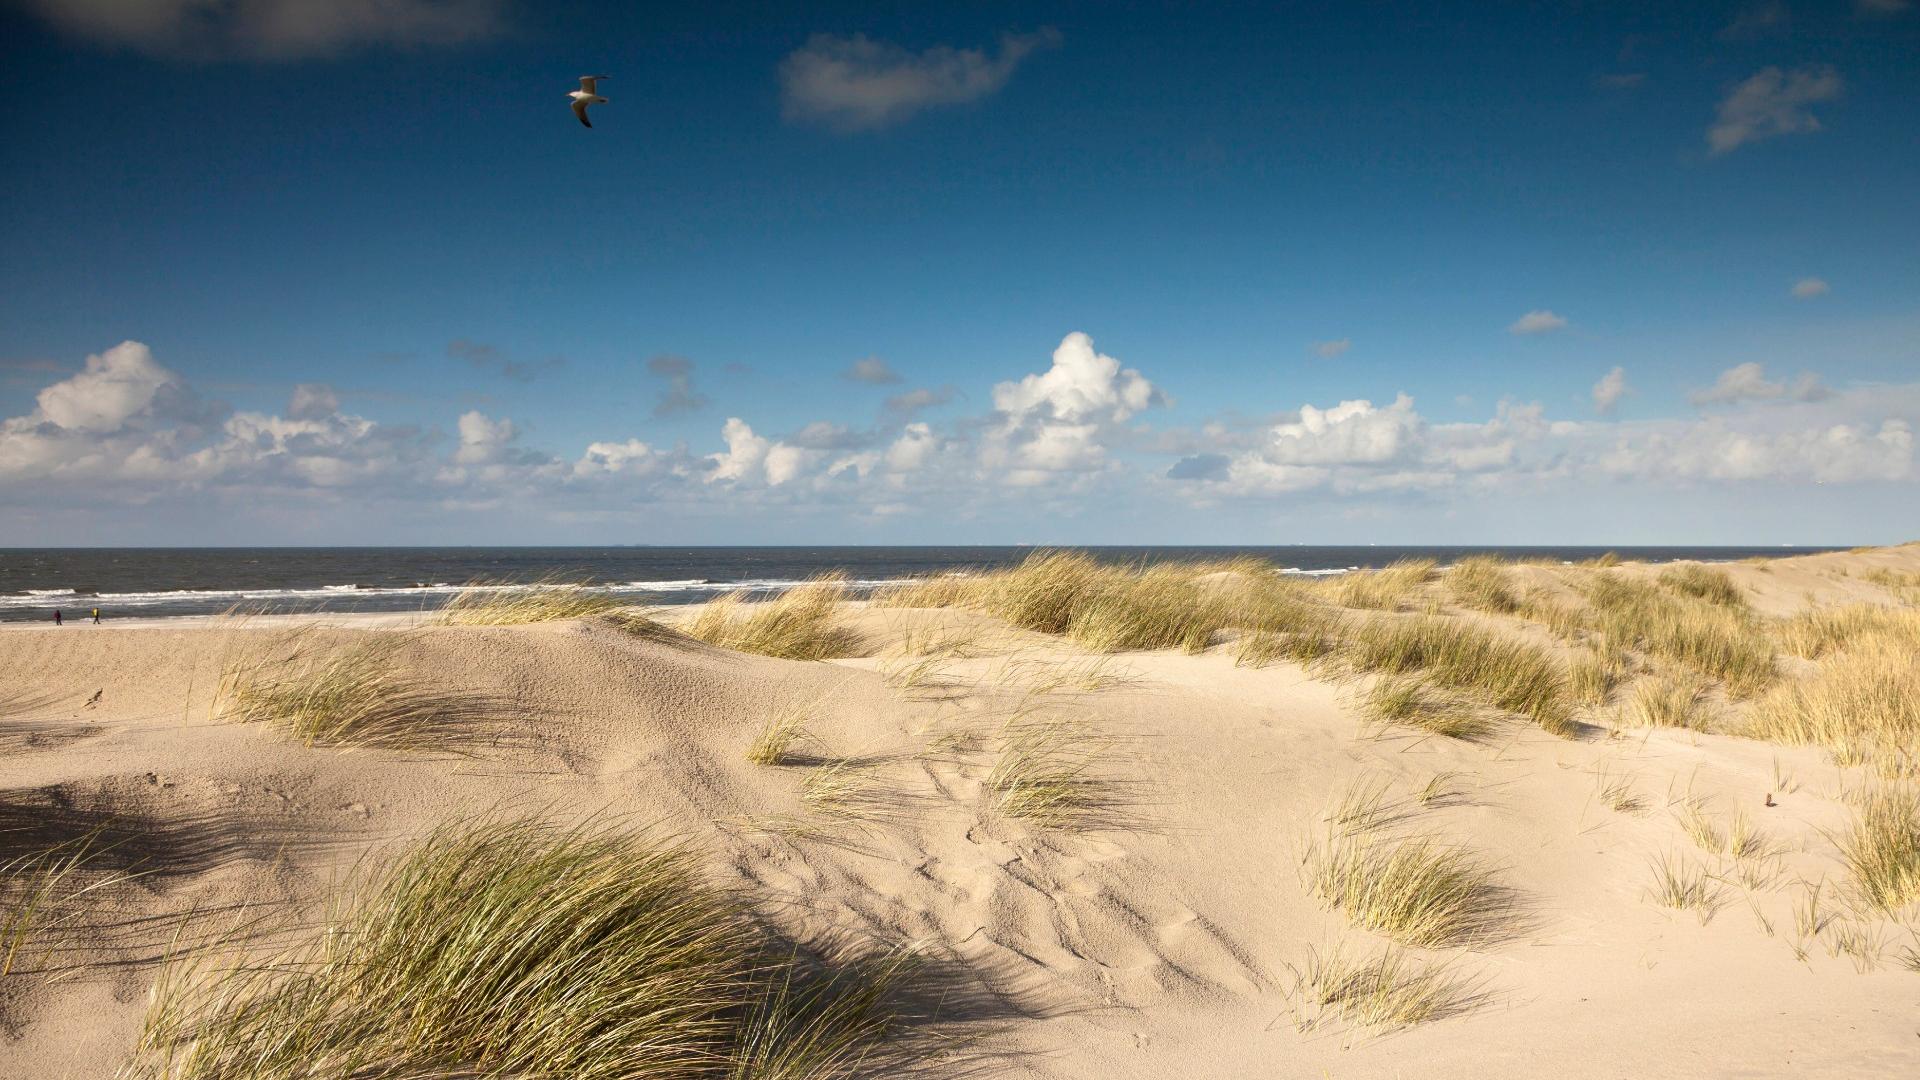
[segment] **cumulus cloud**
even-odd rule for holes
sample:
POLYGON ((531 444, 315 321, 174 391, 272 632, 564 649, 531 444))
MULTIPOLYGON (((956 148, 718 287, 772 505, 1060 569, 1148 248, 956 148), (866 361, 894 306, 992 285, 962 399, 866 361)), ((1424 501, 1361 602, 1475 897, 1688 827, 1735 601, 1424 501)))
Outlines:
POLYGON ((1147 408, 1166 403, 1165 395, 1135 369, 1123 368, 1115 358, 1097 352, 1088 334, 1076 332, 1068 334, 1054 352, 1049 370, 995 385, 991 396, 999 422, 989 434, 981 454, 983 464, 991 470, 1005 470, 1006 482, 1021 487, 1102 469, 1109 459, 1102 435, 1147 408))
POLYGON ((819 33, 783 60, 779 70, 784 112, 789 120, 818 122, 841 131, 873 130, 900 123, 927 107, 971 102, 998 92, 1031 54, 1060 43, 1058 32, 1048 29, 1029 34, 1002 34, 997 56, 981 50, 936 46, 916 54, 901 46, 856 35, 847 38, 819 33))
POLYGON ((649 373, 666 381, 666 386, 660 394, 652 411, 654 418, 663 418, 704 408, 709 402, 708 398, 696 390, 693 383, 694 363, 685 357, 673 355, 659 355, 648 360, 646 366, 649 373))
POLYGON ((1798 280, 1792 287, 1790 291, 1792 296, 1796 299, 1803 300, 1810 299, 1827 294, 1830 290, 1828 283, 1823 279, 1816 277, 1809 277, 1798 280))
POLYGON ((1594 384, 1591 391, 1592 399, 1595 411, 1602 415, 1611 414, 1621 399, 1625 396, 1633 392, 1626 380, 1623 368, 1616 366, 1594 384))
POLYGON ((1076 421, 1102 416, 1118 423, 1162 400, 1163 395, 1135 369, 1123 369, 1115 358, 1096 352, 1089 334, 1074 331, 1065 337, 1052 355, 1052 363, 1047 372, 1027 375, 1018 382, 1001 382, 992 390, 995 408, 1013 418, 1039 414, 1053 419, 1076 421))
POLYGON ((1508 328, 1508 333, 1516 335, 1535 335, 1553 332, 1565 328, 1569 322, 1563 317, 1550 310, 1538 309, 1526 313, 1512 323, 1508 328))
POLYGON ((456 45, 488 37, 500 29, 503 0, 23 0, 26 7, 62 31, 96 44, 158 55, 203 58, 239 57, 254 60, 293 60, 332 55, 367 46, 415 47, 456 45))
POLYGON ((1718 106, 1716 120, 1707 130, 1706 138, 1711 154, 1725 154, 1745 144, 1788 134, 1821 131, 1821 124, 1812 111, 1812 106, 1839 98, 1844 87, 1839 73, 1830 66, 1814 65, 1787 72, 1776 66, 1767 67, 1732 88, 1718 106))
POLYGON ((1722 371, 1712 387, 1696 391, 1689 395, 1689 401, 1696 405, 1717 405, 1786 399, 1801 401, 1819 401, 1830 395, 1831 391, 1813 373, 1802 373, 1791 384, 1770 380, 1766 377, 1763 365, 1756 362, 1746 362, 1722 371))
POLYGON ((1352 345, 1351 338, 1344 338, 1313 342, 1310 348, 1316 356, 1326 359, 1331 359, 1339 356, 1349 351, 1352 345))
POLYGON ((38 408, 34 418, 68 431, 101 432, 118 430, 134 416, 152 412, 184 398, 183 384, 177 375, 157 363, 146 345, 128 340, 104 352, 87 357, 83 372, 44 388, 36 397, 38 408))
POLYGON ((888 385, 901 383, 902 379, 885 360, 877 356, 872 356, 857 361, 842 373, 842 379, 874 385, 888 385))

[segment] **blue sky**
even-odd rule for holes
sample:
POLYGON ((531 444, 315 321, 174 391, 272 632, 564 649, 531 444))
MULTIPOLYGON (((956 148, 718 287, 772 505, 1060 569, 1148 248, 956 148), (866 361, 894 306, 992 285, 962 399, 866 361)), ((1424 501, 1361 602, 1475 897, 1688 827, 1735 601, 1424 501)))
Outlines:
POLYGON ((711 5, 711 10, 453 0, 318 4, 298 0, 17 0, 0 8, 0 543, 1172 542, 1855 543, 1920 537, 1920 108, 1920 9, 1897 1, 1704 5, 711 5), (575 123, 564 96, 583 72, 609 73, 591 131, 575 123))

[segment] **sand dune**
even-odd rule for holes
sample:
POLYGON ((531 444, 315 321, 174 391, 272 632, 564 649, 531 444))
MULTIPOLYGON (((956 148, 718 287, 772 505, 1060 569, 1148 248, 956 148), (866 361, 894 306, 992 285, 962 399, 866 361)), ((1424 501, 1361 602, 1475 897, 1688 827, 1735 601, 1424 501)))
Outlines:
MULTIPOLYGON (((455 821, 505 813, 633 822, 686 838, 703 852, 705 872, 794 939, 919 943, 944 1002, 913 1022, 947 1048, 926 1058, 931 1074, 1028 1077, 1920 1076, 1920 976, 1901 962, 1920 942, 1897 915, 1860 910, 1812 936, 1796 928, 1813 881, 1837 913, 1848 875, 1835 841, 1853 815, 1844 795, 1881 782, 1870 768, 1836 766, 1825 750, 1675 728, 1615 728, 1622 696, 1580 713, 1580 735, 1564 739, 1510 717, 1471 741, 1362 723, 1355 702, 1366 685, 1288 664, 1238 665, 1233 648, 1100 654, 966 610, 853 607, 845 612, 865 655, 825 662, 780 661, 587 619, 514 626, 436 626, 369 618, 215 620, 0 630, 0 786, 8 856, 97 831, 106 855, 89 872, 135 874, 84 896, 4 979, 0 1077, 113 1076, 136 1043, 163 958, 215 939, 264 953, 312 934, 355 865, 455 821), (1499 931, 1461 945, 1410 951, 1413 964, 1444 963, 1460 985, 1451 1014, 1387 1033, 1319 1013, 1298 978, 1313 953, 1376 957, 1387 942, 1311 891, 1302 870, 1325 842, 1327 809, 1358 787, 1378 793, 1399 832, 1464 845, 1490 866, 1507 910, 1499 931), (406 750, 307 746, 269 722, 238 722, 216 708, 224 674, 286 653, 333 654, 380 638, 416 686, 461 707, 459 722, 422 730, 406 750), (1098 756, 1104 810, 1055 828, 994 811, 989 785, 1010 717, 1060 723, 1098 756), (1712 875, 1713 911, 1669 910, 1650 899, 1661 858, 1712 875), (746 751, 769 718, 793 709, 808 733, 777 766, 749 763, 746 751), (1688 835, 1690 818, 1720 833, 1758 832, 1753 859, 1705 849, 1688 835), (824 768, 848 783, 831 798, 808 787, 824 768)), ((1762 618, 1849 603, 1910 605, 1920 576, 1920 546, 1736 564, 1726 568, 1762 618)), ((1574 648, 1536 624, 1447 605, 1438 610, 1572 657, 1574 648)), ((1516 587, 1559 588, 1552 568, 1519 567, 1516 587)), ((1714 693, 1724 719, 1748 708, 1714 693)), ((1789 658, 1789 680, 1817 669, 1789 658)))

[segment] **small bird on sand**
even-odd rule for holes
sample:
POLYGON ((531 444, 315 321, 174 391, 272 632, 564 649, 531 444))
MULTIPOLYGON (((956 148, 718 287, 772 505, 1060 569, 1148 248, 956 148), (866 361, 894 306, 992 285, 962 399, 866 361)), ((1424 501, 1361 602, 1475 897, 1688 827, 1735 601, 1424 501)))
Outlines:
POLYGON ((597 94, 596 80, 610 77, 605 75, 591 75, 580 77, 581 88, 567 95, 572 99, 572 110, 583 125, 590 128, 592 126, 588 118, 587 111, 589 105, 607 103, 608 99, 597 94))

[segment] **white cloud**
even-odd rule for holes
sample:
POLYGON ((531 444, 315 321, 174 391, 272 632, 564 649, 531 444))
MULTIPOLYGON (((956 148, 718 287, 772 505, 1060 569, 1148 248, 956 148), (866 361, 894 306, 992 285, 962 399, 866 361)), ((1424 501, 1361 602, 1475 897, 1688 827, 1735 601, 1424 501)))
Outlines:
POLYGON ((1816 65, 1785 72, 1771 65, 1733 87, 1719 105, 1715 122, 1707 129, 1706 138, 1711 154, 1725 154, 1745 144, 1792 133, 1806 133, 1821 130, 1821 124, 1811 111, 1813 105, 1838 99, 1844 87, 1839 74, 1830 66, 1816 65))
POLYGON ((1602 415, 1611 414, 1621 399, 1632 391, 1626 380, 1623 368, 1616 366, 1594 384, 1591 393, 1595 411, 1602 415))
POLYGON ((1088 513, 1173 516, 1272 499, 1307 500, 1329 511, 1465 507, 1468 499, 1575 493, 1604 503, 1606 492, 1741 483, 1786 500, 1798 485, 1914 483, 1920 382, 1830 390, 1812 375, 1773 380, 1757 362, 1731 367, 1694 399, 1713 408, 1699 414, 1618 421, 1609 409, 1631 391, 1618 368, 1592 387, 1596 419, 1554 418, 1538 403, 1503 400, 1484 421, 1431 423, 1404 394, 1383 405, 1357 398, 1276 415, 1246 401, 1246 412, 1192 428, 1154 428, 1142 415, 1164 399, 1155 385, 1076 334, 1064 338, 1047 368, 994 387, 995 410, 941 424, 895 417, 867 431, 822 419, 779 437, 761 435, 743 418, 732 416, 718 432, 718 452, 698 453, 627 434, 600 433, 568 459, 528 446, 521 425, 506 417, 469 410, 440 431, 388 425, 340 411, 338 396, 321 383, 296 387, 283 416, 209 406, 141 344, 129 342, 90 358, 84 371, 48 385, 19 415, 0 421, 0 536, 36 543, 34 516, 54 506, 95 507, 134 527, 154 514, 207 505, 225 530, 248 523, 304 521, 303 529, 372 520, 379 505, 429 528, 451 511, 492 513, 501 528, 592 520, 677 523, 705 519, 736 531, 773 522, 895 519, 934 523, 1088 513))
POLYGON ((1791 288, 1791 294, 1795 299, 1806 300, 1827 294, 1830 290, 1828 283, 1823 279, 1816 277, 1808 277, 1799 280, 1791 288))
POLYGON ((1420 420, 1414 411, 1412 399, 1402 393, 1389 407, 1375 408, 1369 400, 1347 400, 1326 411, 1307 404, 1301 407, 1298 421, 1274 426, 1265 454, 1270 460, 1290 464, 1377 463, 1396 459, 1418 431, 1420 420))
POLYGON ((994 407, 1015 419, 1036 413, 1064 421, 1079 421, 1103 415, 1114 422, 1123 421, 1160 400, 1162 395, 1135 369, 1123 369, 1115 358, 1096 352, 1090 337, 1081 331, 1068 334, 1054 352, 1048 372, 1028 375, 1018 382, 1002 382, 993 388, 994 407))
POLYGON ((460 445, 454 456, 456 463, 477 464, 496 460, 505 449, 518 438, 519 431, 509 418, 494 420, 476 410, 464 413, 459 418, 457 424, 460 445))
POLYGON ((938 444, 929 424, 922 422, 907 424, 901 435, 887 448, 885 460, 888 467, 897 472, 913 472, 925 466, 938 444))
POLYGON ((1311 346, 1312 351, 1319 357, 1327 359, 1335 358, 1349 351, 1352 345, 1351 338, 1344 338, 1314 342, 1311 346))
POLYGON ((1776 400, 1785 398, 1800 401, 1820 401, 1831 393, 1815 374, 1803 373, 1791 384, 1768 380, 1762 364, 1755 362, 1746 362, 1723 371, 1712 387, 1696 391, 1689 395, 1689 401, 1696 405, 1713 405, 1776 400))
POLYGON ((715 466, 709 477, 710 481, 739 481, 750 477, 763 463, 771 444, 769 440, 755 435, 750 425, 740 418, 730 416, 723 426, 722 434, 727 450, 708 456, 715 466))
POLYGON ((1565 328, 1569 324, 1565 318, 1549 310, 1539 309, 1525 313, 1508 327, 1508 332, 1517 335, 1534 335, 1548 333, 1565 328))
POLYGON ((902 379, 883 358, 872 356, 857 361, 841 374, 843 378, 872 385, 886 385, 900 383, 902 379))
POLYGON ((590 443, 580 458, 571 467, 576 476, 610 475, 626 475, 649 476, 672 466, 670 455, 659 452, 647 443, 637 439, 629 439, 622 442, 607 441, 590 443))
POLYGON ((94 43, 161 55, 182 55, 197 58, 245 57, 251 59, 289 60, 331 55, 364 46, 416 47, 459 44, 491 36, 500 28, 502 0, 24 0, 27 7, 61 30, 94 43))
POLYGON ((980 50, 935 46, 917 54, 895 44, 872 40, 861 34, 848 37, 819 34, 783 60, 780 69, 784 113, 791 120, 817 121, 844 132, 875 129, 899 123, 930 106, 966 103, 1000 91, 1023 61, 1036 51, 1059 44, 1058 32, 1042 30, 1033 34, 1003 34, 997 57, 980 50))
POLYGON ((1635 441, 1623 440, 1598 462, 1609 473, 1648 478, 1748 481, 1843 483, 1911 480, 1915 477, 1912 426, 1905 420, 1891 417, 1875 425, 1869 423, 1843 424, 1774 432, 1741 430, 1718 418, 1675 430, 1654 430, 1635 441))
POLYGON ((176 375, 156 362, 146 345, 128 340, 99 354, 88 356, 83 372, 43 389, 37 396, 38 409, 34 418, 68 430, 100 432, 117 430, 136 415, 151 411, 156 403, 179 393, 182 384, 176 375))

